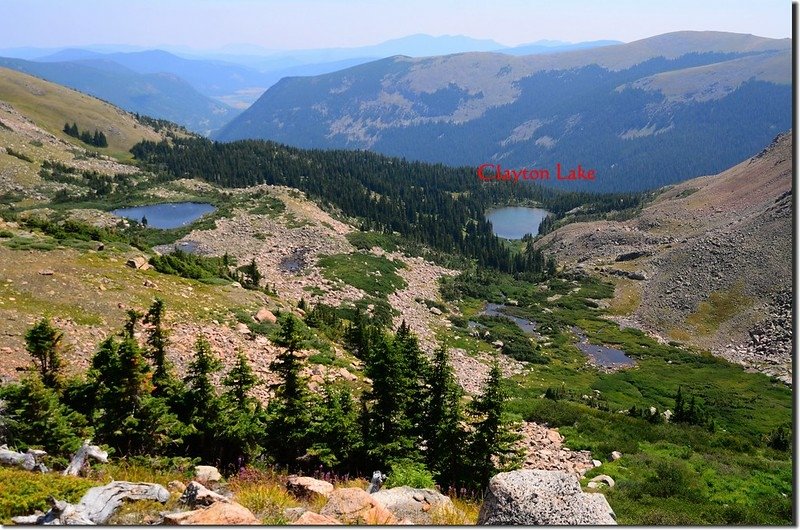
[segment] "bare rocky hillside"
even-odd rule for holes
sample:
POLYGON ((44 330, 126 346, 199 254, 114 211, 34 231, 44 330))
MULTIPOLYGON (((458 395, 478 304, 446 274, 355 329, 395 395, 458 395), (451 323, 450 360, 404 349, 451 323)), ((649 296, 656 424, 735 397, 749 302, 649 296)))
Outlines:
POLYGON ((537 244, 556 254, 559 261, 613 278, 618 286, 614 309, 625 321, 656 333, 668 339, 689 343, 791 382, 792 200, 792 133, 783 133, 759 154, 719 174, 690 180, 664 190, 635 218, 620 222, 606 221, 570 224, 542 238, 537 244))

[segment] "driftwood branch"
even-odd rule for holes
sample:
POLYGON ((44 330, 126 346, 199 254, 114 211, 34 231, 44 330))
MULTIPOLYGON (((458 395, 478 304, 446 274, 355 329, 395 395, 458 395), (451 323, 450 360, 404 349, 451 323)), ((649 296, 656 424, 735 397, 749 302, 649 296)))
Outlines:
POLYGON ((103 463, 107 462, 108 458, 108 453, 95 445, 90 445, 90 440, 85 440, 83 444, 73 457, 68 467, 64 470, 63 475, 68 476, 66 475, 78 476, 81 470, 89 457, 91 457, 103 463))
POLYGON ((38 462, 38 459, 47 454, 43 450, 28 449, 27 453, 22 453, 11 450, 5 444, 0 447, 0 464, 20 467, 29 471, 38 470, 44 472, 48 471, 44 465, 38 462))
POLYGON ((16 524, 32 524, 43 525, 47 524, 84 525, 101 525, 106 523, 122 505, 127 500, 155 500, 163 503, 167 501, 170 495, 166 489, 158 484, 117 481, 112 481, 109 485, 90 488, 77 505, 52 498, 48 500, 52 508, 46 514, 13 517, 12 521, 16 524))

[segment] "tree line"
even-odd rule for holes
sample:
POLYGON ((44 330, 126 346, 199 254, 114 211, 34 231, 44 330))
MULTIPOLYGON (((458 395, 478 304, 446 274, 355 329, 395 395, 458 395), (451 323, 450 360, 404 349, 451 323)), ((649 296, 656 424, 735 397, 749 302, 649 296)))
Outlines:
POLYGON ((391 334, 357 311, 351 320, 342 321, 331 307, 318 306, 309 311, 304 321, 285 311, 271 340, 282 349, 269 368, 278 376, 266 406, 252 396, 252 389, 265 383, 256 376, 243 352, 239 351, 231 368, 221 375, 222 364, 206 338, 198 335, 185 377, 180 378, 167 356, 168 338, 164 302, 157 298, 145 314, 130 309, 120 332, 105 339, 98 346, 86 375, 66 377, 63 358, 64 334, 47 319, 40 320, 25 334, 26 347, 34 362, 20 382, 0 387, 3 406, 1 432, 3 440, 16 448, 39 447, 56 456, 66 457, 88 437, 109 447, 115 457, 142 455, 194 457, 234 472, 254 460, 296 472, 327 470, 340 473, 368 475, 375 469, 390 470, 412 465, 430 475, 440 486, 479 491, 496 471, 517 465, 519 456, 515 438, 502 414, 506 398, 498 364, 494 363, 481 395, 465 406, 462 391, 455 379, 442 346, 430 361, 418 347, 417 339, 405 323, 391 334), (304 372, 306 360, 301 351, 310 325, 325 331, 338 328, 348 348, 363 361, 363 372, 372 382, 363 392, 339 382, 326 381, 318 394, 310 391, 304 372), (142 331, 144 345, 135 337, 142 331))
POLYGON ((63 130, 63 132, 72 137, 79 139, 86 144, 101 148, 109 147, 108 146, 107 138, 103 132, 96 129, 93 134, 87 130, 80 131, 76 123, 71 124, 65 123, 63 130))

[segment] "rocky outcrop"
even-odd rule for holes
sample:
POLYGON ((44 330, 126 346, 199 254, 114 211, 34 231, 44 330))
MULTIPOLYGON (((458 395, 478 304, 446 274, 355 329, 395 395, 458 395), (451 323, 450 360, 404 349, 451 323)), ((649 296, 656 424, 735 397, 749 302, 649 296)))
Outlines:
POLYGON ((128 259, 126 263, 127 266, 135 269, 146 270, 150 268, 147 258, 142 256, 139 256, 128 259))
POLYGON ((415 524, 426 525, 433 524, 432 514, 449 510, 456 511, 450 498, 432 489, 424 489, 402 486, 376 492, 371 495, 382 504, 399 520, 407 520, 415 524))
POLYGON ((494 525, 616 525, 615 515, 602 494, 587 494, 582 492, 578 480, 574 475, 556 471, 520 470, 495 475, 491 480, 479 514, 478 524, 494 525))
POLYGON ((522 437, 517 444, 524 452, 523 468, 528 469, 562 471, 581 476, 588 470, 594 468, 591 453, 585 450, 575 451, 563 446, 564 437, 556 430, 533 422, 523 422, 517 432, 522 437))
POLYGON ((346 524, 393 524, 397 523, 397 518, 376 499, 365 491, 358 488, 343 488, 334 490, 330 495, 326 504, 320 511, 320 515, 331 517, 346 524))

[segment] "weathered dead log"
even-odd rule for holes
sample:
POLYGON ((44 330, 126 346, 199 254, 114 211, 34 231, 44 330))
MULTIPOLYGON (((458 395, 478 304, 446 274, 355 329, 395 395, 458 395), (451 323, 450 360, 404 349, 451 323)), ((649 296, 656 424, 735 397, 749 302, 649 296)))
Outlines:
POLYGON ((17 466, 29 471, 38 470, 45 472, 49 471, 44 465, 38 462, 38 459, 47 454, 46 452, 41 450, 29 449, 26 453, 22 453, 11 450, 5 444, 0 447, 0 464, 6 465, 17 466))
POLYGON ((51 509, 43 515, 22 516, 11 518, 15 524, 30 524, 101 525, 106 523, 122 505, 127 500, 154 500, 164 503, 168 500, 170 496, 167 490, 158 484, 114 481, 106 485, 92 488, 87 491, 78 504, 74 504, 50 498, 51 509))
POLYGON ((103 463, 107 462, 108 457, 108 453, 95 445, 90 445, 90 440, 85 440, 83 444, 73 457, 68 467, 64 470, 63 475, 68 476, 66 475, 78 476, 89 456, 103 463))

